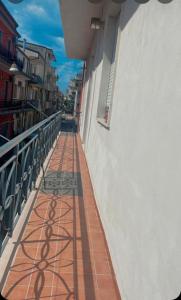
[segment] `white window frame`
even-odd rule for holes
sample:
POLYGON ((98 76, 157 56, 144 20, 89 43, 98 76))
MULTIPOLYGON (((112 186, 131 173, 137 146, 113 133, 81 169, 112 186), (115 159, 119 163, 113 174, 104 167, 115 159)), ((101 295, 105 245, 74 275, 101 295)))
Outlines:
POLYGON ((97 121, 102 124, 105 128, 110 129, 111 114, 113 98, 115 78, 116 76, 117 54, 118 41, 119 31, 119 27, 120 13, 116 16, 109 16, 106 23, 105 28, 104 38, 103 55, 102 74, 100 88, 98 107, 97 114, 97 121))

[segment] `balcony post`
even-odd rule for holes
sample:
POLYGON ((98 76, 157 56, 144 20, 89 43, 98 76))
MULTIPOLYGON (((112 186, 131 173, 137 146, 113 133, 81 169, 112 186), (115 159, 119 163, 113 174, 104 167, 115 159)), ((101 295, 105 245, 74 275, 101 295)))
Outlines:
POLYGON ((15 148, 13 152, 16 157, 13 163, 14 165, 14 169, 12 174, 11 189, 12 202, 9 208, 9 212, 8 216, 9 220, 8 236, 11 237, 13 232, 14 226, 15 215, 14 215, 16 210, 14 209, 17 204, 16 201, 17 201, 16 196, 16 190, 17 178, 18 164, 18 160, 19 144, 15 147, 15 148))

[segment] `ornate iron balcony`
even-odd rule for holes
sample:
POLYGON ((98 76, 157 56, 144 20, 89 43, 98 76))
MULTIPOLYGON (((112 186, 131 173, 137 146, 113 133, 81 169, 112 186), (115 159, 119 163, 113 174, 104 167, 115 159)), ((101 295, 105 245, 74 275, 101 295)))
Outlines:
POLYGON ((4 61, 10 65, 11 64, 14 62, 15 62, 21 72, 23 69, 23 62, 19 59, 17 59, 16 55, 10 51, 6 48, 1 45, 0 48, 0 58, 4 60, 4 61))
POLYGON ((21 110, 32 110, 31 104, 36 107, 40 106, 39 105, 39 101, 37 100, 31 100, 17 99, 13 99, 11 100, 1 100, 0 103, 0 115, 4 115, 10 113, 17 112, 17 111, 21 112, 21 110))
POLYGON ((43 84, 43 80, 42 79, 39 75, 33 74, 32 73, 31 80, 30 82, 36 84, 43 84))

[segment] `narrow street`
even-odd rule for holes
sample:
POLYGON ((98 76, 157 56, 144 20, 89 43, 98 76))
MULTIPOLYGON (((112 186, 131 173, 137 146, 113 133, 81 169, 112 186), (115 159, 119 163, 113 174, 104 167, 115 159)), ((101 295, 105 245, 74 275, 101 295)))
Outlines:
POLYGON ((88 170, 79 135, 74 132, 74 125, 70 119, 64 126, 53 152, 44 178, 41 183, 34 206, 27 224, 22 238, 16 246, 17 250, 12 264, 2 293, 8 300, 43 299, 57 299, 116 300, 120 299, 104 234, 95 201, 88 170))

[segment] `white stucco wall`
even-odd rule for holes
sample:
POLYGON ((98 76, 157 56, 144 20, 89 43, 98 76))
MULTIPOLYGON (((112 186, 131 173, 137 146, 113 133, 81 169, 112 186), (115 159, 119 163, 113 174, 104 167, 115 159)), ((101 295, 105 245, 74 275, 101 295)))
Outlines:
MULTIPOLYGON (((111 119, 110 130, 104 129, 96 120, 102 64, 98 61, 102 51, 97 51, 96 58, 98 62, 94 75, 93 90, 91 94, 88 116, 88 122, 84 147, 92 180, 97 203, 105 231, 118 283, 123 300, 170 300, 176 298, 181 290, 181 143, 181 0, 174 0, 169 4, 162 4, 156 0, 152 0, 134 10, 136 1, 128 0, 124 4, 121 14, 120 23, 121 32, 119 45, 117 69, 111 119)), ((85 114, 86 104, 84 110, 81 122, 81 134, 83 135, 86 116, 85 114)))

